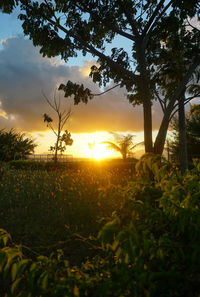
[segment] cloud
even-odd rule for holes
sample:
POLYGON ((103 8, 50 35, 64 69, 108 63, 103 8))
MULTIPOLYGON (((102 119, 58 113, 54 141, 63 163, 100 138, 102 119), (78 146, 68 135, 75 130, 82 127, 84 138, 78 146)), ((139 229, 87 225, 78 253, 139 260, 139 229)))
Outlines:
MULTIPOLYGON (((69 80, 79 83, 83 83, 87 87, 91 89, 94 93, 100 93, 99 89, 88 76, 88 68, 92 65, 94 61, 85 62, 84 66, 80 67, 67 65, 57 59, 52 59, 44 58, 39 52, 39 48, 33 46, 31 41, 27 40, 22 37, 12 37, 3 41, 0 53, 0 127, 5 128, 15 128, 27 132, 40 131, 47 129, 42 119, 42 115, 45 111, 53 117, 53 112, 44 99, 42 92, 44 92, 49 99, 52 98, 56 88, 61 82, 65 83, 69 80)), ((73 113, 68 124, 68 129, 73 133, 101 131, 139 131, 143 130, 143 119, 141 107, 133 108, 126 98, 124 89, 117 88, 101 96, 95 98, 87 104, 80 103, 74 107, 72 99, 62 98, 67 107, 71 106, 73 113)), ((154 107, 155 118, 153 127, 156 129, 160 122, 161 112, 157 104, 154 107)), ((56 97, 63 96, 63 92, 57 92, 56 97)))

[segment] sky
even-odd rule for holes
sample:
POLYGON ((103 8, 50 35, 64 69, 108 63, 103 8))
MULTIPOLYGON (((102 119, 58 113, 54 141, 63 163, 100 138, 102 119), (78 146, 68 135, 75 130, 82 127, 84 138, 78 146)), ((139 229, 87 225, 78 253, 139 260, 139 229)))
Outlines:
MULTIPOLYGON (((55 143, 55 137, 43 121, 43 114, 46 113, 50 115, 54 121, 56 128, 56 115, 46 102, 43 93, 51 101, 55 95, 58 100, 59 96, 62 103, 61 109, 71 110, 72 114, 65 127, 72 135, 74 142, 72 146, 67 148, 66 153, 78 157, 91 157, 92 153, 87 143, 96 142, 95 158, 119 156, 111 151, 106 150, 106 145, 100 144, 103 141, 112 139, 110 132, 131 133, 135 135, 134 141, 139 142, 143 140, 143 116, 141 107, 133 107, 128 101, 126 97, 126 90, 118 87, 103 95, 96 97, 86 104, 82 103, 78 105, 74 105, 73 100, 68 98, 63 98, 63 91, 55 91, 60 83, 65 83, 69 80, 78 83, 83 83, 85 87, 90 88, 94 94, 102 91, 88 76, 90 67, 96 62, 90 56, 73 58, 66 64, 58 58, 44 58, 39 52, 39 48, 33 46, 32 41, 24 37, 20 22, 17 18, 16 11, 10 15, 0 13, 0 25, 1 29, 0 36, 0 129, 8 129, 13 128, 18 131, 23 132, 28 136, 34 138, 38 145, 35 151, 37 153, 49 153, 49 147, 55 143)), ((153 105, 153 121, 154 137, 156 134, 156 130, 159 126, 162 115, 162 113, 158 105, 153 105)), ((120 40, 116 40, 116 45, 120 40)))

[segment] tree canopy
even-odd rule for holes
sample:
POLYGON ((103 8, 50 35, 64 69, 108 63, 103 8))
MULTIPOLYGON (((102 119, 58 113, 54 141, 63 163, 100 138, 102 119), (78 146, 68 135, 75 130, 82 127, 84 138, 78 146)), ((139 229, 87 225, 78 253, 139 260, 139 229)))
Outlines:
POLYGON ((12 129, 8 132, 2 129, 1 131, 0 129, 0 160, 2 161, 6 161, 22 159, 26 159, 29 154, 33 153, 36 146, 37 146, 31 138, 25 137, 25 134, 16 132, 12 129))
MULTIPOLYGON (((162 152, 170 118, 176 104, 200 61, 199 45, 200 33, 198 29, 189 22, 195 17, 197 21, 200 5, 198 0, 148 0, 140 1, 126 0, 122 1, 116 0, 101 1, 97 0, 72 1, 57 0, 53 1, 47 0, 40 1, 20 0, 21 10, 20 18, 23 22, 24 33, 29 36, 35 46, 41 46, 40 52, 45 56, 51 57, 59 56, 66 61, 72 57, 76 57, 80 51, 85 56, 87 52, 97 59, 98 66, 92 66, 90 75, 94 81, 103 87, 112 82, 126 88, 129 101, 134 105, 143 104, 144 128, 144 138, 146 151, 162 152), (158 134, 153 147, 152 146, 152 103, 160 94, 165 97, 158 101, 164 102, 164 114, 158 134), (112 42, 119 36, 123 43, 118 47, 112 46, 112 42), (176 72, 181 72, 180 79, 173 80, 174 76, 170 77, 173 68, 176 72), (166 87, 166 83, 170 84, 167 89, 162 93, 163 87, 166 87), (110 44, 111 48, 110 53, 106 48, 110 44), (123 45, 127 43, 131 45, 127 48, 123 45)), ((86 102, 93 97, 91 91, 80 85, 69 82, 60 86, 67 97, 73 95, 76 105, 81 101, 86 102)), ((4 0, 1 5, 4 11, 11 11, 4 0)), ((18 3, 11 0, 11 4, 18 3)))
POLYGON ((112 133, 113 137, 114 137, 114 141, 103 141, 102 143, 109 145, 106 147, 120 153, 122 156, 123 160, 126 160, 128 156, 129 153, 139 145, 142 145, 143 143, 134 144, 133 141, 134 135, 130 134, 124 135, 125 134, 112 133))

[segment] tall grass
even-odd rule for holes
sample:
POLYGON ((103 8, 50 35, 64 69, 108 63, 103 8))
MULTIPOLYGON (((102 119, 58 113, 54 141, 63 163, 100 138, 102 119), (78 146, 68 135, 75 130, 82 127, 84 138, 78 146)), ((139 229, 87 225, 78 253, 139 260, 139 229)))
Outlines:
POLYGON ((57 170, 48 171, 46 170, 35 170, 9 169, 5 170, 0 182, 0 226, 5 229, 11 234, 14 241, 30 248, 35 252, 47 254, 58 248, 62 248, 69 257, 76 262, 80 262, 82 258, 93 253, 89 250, 89 246, 81 241, 79 236, 90 238, 96 235, 103 223, 109 219, 113 211, 119 208, 121 201, 120 195, 108 197, 102 194, 102 189, 111 189, 110 185, 122 186, 128 182, 132 176, 130 170, 123 171, 110 169, 99 166, 86 166, 79 169, 57 170))

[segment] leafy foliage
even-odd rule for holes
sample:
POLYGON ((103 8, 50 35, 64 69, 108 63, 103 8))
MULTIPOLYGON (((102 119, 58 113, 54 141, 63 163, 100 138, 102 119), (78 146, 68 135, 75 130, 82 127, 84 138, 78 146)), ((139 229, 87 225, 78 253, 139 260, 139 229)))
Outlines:
POLYGON ((33 259, 28 258, 23 255, 20 246, 15 246, 7 232, 1 229, 0 236, 1 247, 0 251, 1 263, 0 277, 2 282, 4 291, 9 297, 20 296, 74 296, 104 296, 129 297, 134 296, 141 297, 145 296, 154 297, 170 297, 179 296, 198 297, 200 293, 199 282, 200 271, 199 266, 200 240, 200 202, 199 198, 200 186, 200 164, 199 160, 194 160, 194 169, 182 176, 176 168, 167 168, 168 163, 159 156, 144 156, 137 166, 138 177, 125 185, 117 186, 111 184, 101 190, 101 195, 108 199, 112 196, 121 197, 121 208, 115 211, 111 220, 103 227, 99 233, 103 251, 92 260, 84 263, 79 267, 70 267, 60 250, 50 257, 38 256, 33 259), (148 179, 142 179, 145 173, 148 179))
MULTIPOLYGON (((198 17, 199 9, 199 0, 172 1, 162 0, 132 0, 120 1, 116 0, 100 1, 95 0, 79 1, 72 0, 68 1, 61 0, 57 1, 30 1, 22 0, 15 3, 20 3, 21 13, 19 17, 23 23, 24 34, 29 36, 35 46, 41 46, 40 52, 45 56, 52 57, 59 56, 65 61, 72 57, 76 57, 81 52, 84 56, 88 53, 97 58, 98 65, 92 66, 90 75, 95 83, 105 86, 112 81, 121 87, 125 87, 127 91, 127 97, 132 105, 143 104, 144 118, 145 148, 147 152, 152 152, 152 112, 151 108, 153 100, 157 100, 159 92, 163 95, 159 100, 164 112, 163 120, 156 140, 154 144, 154 152, 162 153, 170 117, 176 104, 195 70, 199 64, 199 45, 200 31, 189 23, 190 18, 198 17), (124 40, 124 44, 130 44, 129 48, 124 46, 114 47, 115 37, 120 37, 124 40), (106 51, 108 44, 111 48, 110 52, 106 51)), ((91 91, 82 85, 68 81, 60 86, 66 97, 74 95, 75 105, 81 101, 85 103, 94 97, 91 91)), ((10 11, 15 2, 10 1, 11 8, 6 7, 6 0, 0 6, 5 11, 10 11)))
POLYGON ((26 158, 29 154, 33 153, 36 146, 37 146, 32 139, 25 137, 25 134, 15 132, 12 128, 9 132, 3 131, 5 130, 0 130, 0 160, 2 161, 6 161, 22 159, 26 159, 26 158))
POLYGON ((0 5, 0 9, 5 13, 11 13, 16 6, 18 5, 19 1, 17 0, 12 0, 6 1, 8 0, 1 0, 0 5))
MULTIPOLYGON (((67 146, 71 146, 73 143, 73 139, 71 137, 71 133, 69 133, 66 129, 65 131, 60 137, 58 142, 57 151, 59 151, 61 154, 66 150, 67 146)), ((50 151, 51 151, 55 152, 56 150, 56 143, 54 146, 50 146, 50 151)))
POLYGON ((128 156, 128 154, 130 154, 132 150, 136 148, 138 146, 143 144, 143 142, 137 144, 133 144, 133 139, 134 135, 129 134, 125 135, 116 133, 111 133, 114 137, 114 142, 110 141, 104 141, 100 143, 108 144, 107 148, 119 152, 122 156, 123 160, 126 160, 128 156))
POLYGON ((73 94, 74 98, 74 104, 77 104, 81 102, 87 103, 88 101, 88 99, 92 99, 93 97, 92 93, 91 92, 88 88, 84 88, 83 84, 79 85, 70 81, 68 81, 66 85, 62 84, 61 83, 58 89, 59 90, 63 90, 65 94, 65 97, 71 97, 73 94))
MULTIPOLYGON (((191 163, 192 159, 200 155, 200 120, 199 105, 193 105, 190 110, 189 114, 186 118, 186 134, 187 140, 188 158, 191 163)), ((173 137, 169 142, 169 146, 170 152, 173 158, 176 160, 178 159, 179 151, 179 139, 178 126, 178 122, 177 118, 174 118, 172 122, 171 127, 173 131, 173 137)))
MULTIPOLYGON (((165 162, 155 167, 156 164, 151 157, 139 162, 148 175, 150 169, 154 174, 153 178, 147 181, 140 177, 137 181, 126 187, 124 193, 125 197, 123 206, 119 212, 115 213, 113 221, 106 224, 99 235, 108 251, 112 251, 117 259, 116 261, 118 266, 123 268, 129 276, 131 290, 127 296, 199 296, 200 291, 198 287, 199 277, 199 267, 198 260, 200 237, 199 227, 200 221, 200 211, 199 196, 200 184, 199 180, 200 172, 200 163, 195 160, 195 169, 187 173, 185 177, 181 176, 177 169, 166 170, 166 166, 165 162)), ((119 279, 123 278, 124 270, 117 270, 119 279)), ((144 171, 139 170, 142 175, 144 171)))

